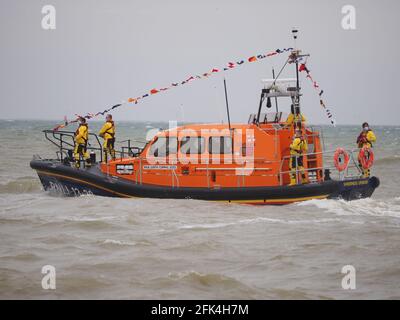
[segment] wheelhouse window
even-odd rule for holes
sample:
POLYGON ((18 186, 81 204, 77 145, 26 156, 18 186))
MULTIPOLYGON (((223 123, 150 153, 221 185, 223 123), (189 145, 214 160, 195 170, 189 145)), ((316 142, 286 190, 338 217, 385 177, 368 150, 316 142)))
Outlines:
POLYGON ((180 152, 183 154, 188 154, 186 155, 195 154, 201 154, 205 151, 204 150, 205 141, 203 137, 191 136, 185 136, 187 137, 183 137, 180 143, 180 152))
POLYGON ((228 154, 232 153, 232 138, 228 136, 216 136, 214 137, 210 137, 209 140, 209 153, 212 154, 228 154))
POLYGON ((177 138, 175 137, 157 137, 157 138, 153 143, 150 148, 150 155, 156 157, 165 157, 171 154, 176 154, 177 152, 177 138))

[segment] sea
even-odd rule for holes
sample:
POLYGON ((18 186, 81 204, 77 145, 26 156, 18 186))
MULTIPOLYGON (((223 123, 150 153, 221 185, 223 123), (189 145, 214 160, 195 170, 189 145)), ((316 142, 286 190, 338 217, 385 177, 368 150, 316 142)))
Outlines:
MULTIPOLYGON (((54 121, 0 120, 0 299, 400 299, 400 126, 376 126, 372 128, 376 134, 375 159, 372 174, 379 177, 381 184, 371 198, 347 202, 342 200, 314 200, 282 206, 261 206, 188 200, 124 199, 93 196, 67 197, 44 191, 35 172, 28 165, 34 154, 49 158, 56 157, 56 148, 46 140, 42 130, 54 128, 54 121), (47 282, 49 265, 53 282, 47 282)), ((360 129, 359 125, 351 126, 323 127, 325 147, 333 150, 337 147, 353 148, 360 129)), ((141 144, 150 130, 168 127, 168 123, 139 122, 117 122, 118 140, 132 139, 141 144)), ((93 123, 90 130, 97 131, 102 123, 93 123)))

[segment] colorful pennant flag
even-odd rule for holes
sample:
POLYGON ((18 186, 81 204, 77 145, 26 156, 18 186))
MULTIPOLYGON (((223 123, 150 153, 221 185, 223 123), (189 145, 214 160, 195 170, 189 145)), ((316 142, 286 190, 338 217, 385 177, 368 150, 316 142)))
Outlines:
POLYGON ((322 96, 324 92, 324 90, 319 90, 320 86, 319 85, 313 78, 311 75, 310 70, 307 68, 306 63, 301 63, 299 67, 299 72, 305 71, 307 75, 306 78, 308 78, 312 84, 313 88, 317 91, 320 98, 320 104, 323 109, 324 109, 327 116, 333 126, 336 126, 336 121, 333 116, 331 112, 326 106, 322 98, 322 96))
POLYGON ((227 63, 225 67, 219 68, 213 68, 208 72, 204 73, 200 75, 190 76, 187 79, 180 82, 173 82, 170 86, 157 89, 158 88, 154 88, 142 95, 135 98, 130 98, 103 111, 95 113, 87 113, 86 116, 83 116, 76 114, 76 119, 69 121, 65 118, 64 122, 56 126, 53 130, 57 131, 58 130, 67 126, 70 124, 78 122, 80 118, 91 119, 96 117, 100 115, 104 115, 109 112, 123 105, 130 103, 137 104, 139 101, 157 93, 169 90, 169 89, 183 85, 198 79, 204 79, 208 78, 214 74, 223 71, 227 71, 233 69, 246 63, 254 62, 259 61, 267 57, 269 57, 286 52, 291 52, 294 48, 286 48, 282 49, 277 49, 274 51, 249 57, 248 59, 242 59, 235 62, 231 62, 227 63))

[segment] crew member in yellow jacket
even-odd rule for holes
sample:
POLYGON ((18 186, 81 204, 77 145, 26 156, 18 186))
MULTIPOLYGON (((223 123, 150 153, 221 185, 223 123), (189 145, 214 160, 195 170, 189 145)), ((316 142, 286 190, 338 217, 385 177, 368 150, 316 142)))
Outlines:
POLYGON ((115 144, 115 125, 111 114, 106 115, 106 122, 103 126, 99 133, 99 134, 104 140, 103 146, 104 158, 104 162, 108 162, 108 155, 109 153, 113 161, 114 159, 115 161, 115 148, 114 150, 115 144))
POLYGON ((86 162, 86 166, 89 167, 91 166, 90 158, 88 152, 87 153, 88 133, 88 125, 85 118, 80 118, 79 121, 79 126, 75 133, 74 139, 75 145, 74 152, 75 164, 76 168, 80 168, 81 159, 85 160, 86 162))
MULTIPOLYGON (((362 125, 362 131, 359 135, 357 139, 357 144, 359 149, 366 148, 372 148, 372 143, 376 143, 376 137, 374 133, 370 128, 368 123, 364 122, 362 125)), ((370 169, 363 169, 359 160, 359 165, 363 172, 365 178, 370 176, 370 169)))
POLYGON ((292 103, 291 108, 291 112, 288 116, 285 123, 285 126, 288 127, 294 126, 294 128, 299 128, 301 129, 306 121, 306 119, 304 115, 300 112, 299 107, 294 107, 292 103))
POLYGON ((290 172, 290 186, 297 184, 297 173, 298 171, 301 175, 302 180, 300 181, 303 183, 307 183, 307 180, 303 164, 303 159, 304 153, 307 153, 308 147, 307 142, 304 138, 300 129, 296 129, 294 138, 290 146, 290 154, 291 156, 289 164, 290 172))

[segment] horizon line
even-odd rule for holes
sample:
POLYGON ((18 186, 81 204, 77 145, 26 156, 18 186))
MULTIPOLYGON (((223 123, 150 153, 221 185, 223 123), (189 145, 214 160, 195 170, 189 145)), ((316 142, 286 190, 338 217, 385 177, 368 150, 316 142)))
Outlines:
MULTIPOLYGON (((197 122, 191 121, 164 120, 114 120, 120 122, 133 122, 137 123, 156 122, 163 122, 167 123, 170 121, 177 121, 177 123, 197 124, 206 123, 208 124, 213 123, 225 123, 225 121, 221 122, 213 121, 201 121, 197 122)), ((54 121, 56 125, 56 123, 60 123, 60 120, 50 119, 46 119, 24 118, 0 118, 0 121, 7 121, 5 122, 14 121, 40 121, 47 122, 54 121)), ((346 123, 344 124, 336 124, 336 126, 360 126, 360 123, 346 123)), ((333 127, 330 123, 310 123, 310 125, 319 126, 328 126, 333 127)), ((378 123, 372 125, 376 126, 400 126, 400 124, 384 124, 378 123)), ((104 122, 104 120, 98 119, 94 119, 90 122, 104 122)), ((231 122, 234 123, 241 124, 245 122, 231 122)))

